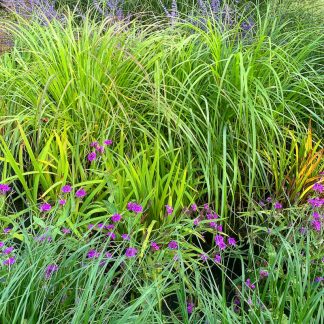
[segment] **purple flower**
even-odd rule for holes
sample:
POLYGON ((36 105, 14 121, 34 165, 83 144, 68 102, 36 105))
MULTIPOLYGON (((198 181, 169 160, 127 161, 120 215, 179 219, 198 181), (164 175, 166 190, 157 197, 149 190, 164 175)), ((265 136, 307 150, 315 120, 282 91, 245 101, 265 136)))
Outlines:
POLYGON ((115 228, 115 225, 111 224, 107 224, 109 225, 105 226, 106 229, 111 231, 112 230, 115 228))
POLYGON ((195 218, 193 224, 196 226, 198 226, 200 222, 200 219, 199 218, 195 218))
POLYGON ((109 232, 106 234, 110 240, 115 240, 116 236, 117 235, 113 232, 109 232))
POLYGON ((214 261, 217 263, 221 263, 221 257, 218 253, 216 256, 215 254, 214 261))
POLYGON ((173 213, 173 209, 172 206, 168 205, 165 205, 167 214, 170 215, 173 213))
POLYGON ((98 223, 97 225, 98 229, 100 229, 104 228, 104 224, 102 223, 98 223))
POLYGON ((137 249, 132 247, 131 247, 127 249, 125 255, 127 258, 131 258, 136 256, 137 252, 137 249))
POLYGON ((314 208, 317 207, 322 207, 320 206, 324 205, 324 198, 322 199, 318 197, 310 199, 308 199, 308 203, 314 207, 314 208))
POLYGON ((117 213, 115 214, 111 217, 111 220, 114 222, 119 222, 122 218, 123 217, 119 214, 117 213))
POLYGON ((318 283, 322 281, 324 281, 324 277, 316 277, 315 280, 316 283, 318 283))
POLYGON ((208 259, 208 255, 204 253, 200 255, 200 259, 204 262, 206 262, 208 259))
POLYGON ((216 235, 215 238, 215 242, 218 247, 222 250, 224 250, 226 248, 226 244, 225 244, 223 236, 219 235, 216 235))
POLYGON ((92 229, 94 226, 94 224, 89 224, 88 226, 88 230, 92 229))
POLYGON ((112 257, 112 253, 108 252, 106 252, 105 255, 106 258, 111 259, 112 257))
POLYGON ((223 229, 222 225, 218 225, 217 227, 217 231, 218 231, 222 232, 223 230, 223 229))
POLYGON ((76 191, 76 197, 79 198, 84 198, 82 197, 86 196, 87 193, 86 192, 83 188, 80 188, 80 189, 76 191))
POLYGON ((87 258, 91 259, 94 258, 98 258, 100 255, 100 253, 93 249, 91 250, 87 253, 87 258))
POLYGON ((192 314, 194 306, 194 303, 190 302, 187 302, 187 312, 188 314, 192 314))
POLYGON ((11 191, 11 187, 7 184, 0 184, 0 193, 1 195, 5 195, 7 192, 11 191))
POLYGON ((229 237, 228 240, 228 244, 232 246, 236 246, 237 243, 236 242, 235 238, 229 237))
POLYGON ((3 265, 9 266, 13 265, 16 261, 17 260, 13 257, 11 257, 3 261, 3 265))
POLYGON ((314 220, 320 220, 320 214, 318 212, 314 212, 313 215, 314 220))
POLYGON ((191 208, 195 213, 197 210, 198 209, 196 204, 195 203, 191 205, 191 208))
POLYGON ((282 207, 283 207, 281 203, 277 202, 274 203, 274 208, 277 209, 282 209, 282 207))
POLYGON ((307 231, 307 228, 303 227, 300 228, 300 233, 303 235, 305 235, 307 231))
POLYGON ((48 279, 51 277, 54 272, 58 271, 59 267, 55 264, 52 264, 48 265, 45 271, 45 278, 48 279))
POLYGON ((263 201, 259 201, 260 208, 261 207, 265 207, 265 203, 263 201))
POLYGON ((106 139, 104 142, 105 145, 109 146, 113 144, 113 141, 110 139, 106 139))
POLYGON ((248 278, 245 283, 247 287, 253 290, 254 288, 255 290, 255 285, 251 283, 251 279, 249 278, 248 278))
POLYGON ((260 279, 262 279, 268 277, 269 275, 268 271, 264 270, 260 270, 260 279))
POLYGON ((70 234, 71 232, 71 230, 67 228, 62 228, 62 233, 65 234, 70 234))
POLYGON ((99 144, 97 141, 92 141, 94 142, 90 143, 90 147, 92 147, 96 148, 99 144))
POLYGON ((138 204, 133 202, 129 202, 127 205, 127 209, 130 211, 132 211, 137 214, 143 212, 143 208, 142 206, 138 204))
POLYGON ((324 188, 323 184, 317 183, 315 183, 312 188, 315 192, 322 193, 324 192, 324 188))
POLYGON ((61 190, 63 193, 70 193, 72 191, 72 187, 69 185, 64 185, 61 190))
POLYGON ((94 161, 95 159, 96 161, 96 156, 97 158, 96 152, 93 152, 89 153, 87 157, 90 162, 94 161))
POLYGON ((6 229, 5 227, 3 231, 6 235, 7 234, 13 229, 8 227, 6 229))
POLYGON ((178 243, 175 241, 173 240, 169 242, 168 247, 169 249, 173 250, 174 249, 178 249, 178 243))
POLYGON ((160 249, 159 245, 155 242, 153 240, 153 243, 152 241, 150 245, 152 249, 156 251, 160 249))
POLYGON ((122 234, 121 236, 123 240, 128 241, 130 241, 130 237, 129 234, 122 234))
POLYGON ((59 201, 59 205, 64 206, 66 204, 66 200, 64 199, 60 199, 59 201))
POLYGON ((205 206, 203 206, 205 210, 209 211, 209 206, 206 202, 204 205, 205 206))
POLYGON ((3 250, 3 253, 7 255, 11 253, 14 249, 14 247, 10 246, 12 247, 9 247, 3 250))
POLYGON ((99 146, 96 147, 96 150, 101 154, 103 154, 105 149, 104 147, 99 145, 99 146))
POLYGON ((217 231, 217 223, 215 222, 210 222, 209 225, 210 227, 216 229, 217 231))
POLYGON ((4 245, 4 242, 0 241, 0 248, 4 247, 5 243, 4 245))
POLYGON ((318 232, 322 231, 321 230, 321 222, 317 220, 313 220, 311 223, 313 227, 314 230, 318 232))
POLYGON ((42 204, 41 204, 39 209, 40 209, 41 212, 47 212, 51 210, 52 206, 48 203, 44 203, 42 204))

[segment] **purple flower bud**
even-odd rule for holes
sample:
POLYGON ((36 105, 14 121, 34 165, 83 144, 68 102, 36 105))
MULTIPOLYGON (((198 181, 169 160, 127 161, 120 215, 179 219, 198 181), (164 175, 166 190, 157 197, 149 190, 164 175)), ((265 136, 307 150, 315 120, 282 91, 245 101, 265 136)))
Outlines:
POLYGON ((216 256, 215 254, 214 261, 217 263, 221 263, 221 257, 218 253, 216 256))
POLYGON ((86 196, 87 193, 86 192, 83 188, 80 188, 80 189, 76 191, 76 197, 79 198, 84 198, 82 197, 86 196))
POLYGON ((10 258, 3 261, 3 265, 9 266, 13 265, 16 261, 17 260, 13 257, 10 257, 10 258))
POLYGON ((116 213, 117 214, 114 214, 111 218, 112 221, 115 222, 119 222, 122 218, 122 216, 121 215, 116 213))
POLYGON ((88 154, 88 157, 87 157, 90 162, 94 161, 95 159, 96 161, 97 154, 96 156, 96 152, 92 152, 88 154))
POLYGON ((70 193, 72 191, 72 187, 70 185, 66 185, 62 187, 61 191, 64 193, 70 193))
POLYGON ((173 240, 174 241, 170 241, 168 245, 168 248, 174 250, 174 249, 178 249, 178 243, 177 242, 173 240))
POLYGON ((52 206, 48 203, 44 203, 42 204, 41 204, 39 209, 40 209, 41 212, 47 212, 51 210, 52 206))
POLYGON ((0 184, 0 195, 4 195, 8 192, 11 191, 11 187, 7 184, 0 184))
POLYGON ((131 247, 127 249, 125 255, 127 258, 131 258, 136 256, 137 252, 137 249, 132 247, 131 247))

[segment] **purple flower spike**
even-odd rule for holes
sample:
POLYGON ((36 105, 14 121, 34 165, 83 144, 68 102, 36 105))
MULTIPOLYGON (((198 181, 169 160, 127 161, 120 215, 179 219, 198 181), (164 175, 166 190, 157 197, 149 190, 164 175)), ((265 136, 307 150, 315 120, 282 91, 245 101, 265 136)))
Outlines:
POLYGON ((70 185, 66 185, 62 187, 61 191, 66 194, 66 193, 70 193, 72 191, 72 187, 70 185))
POLYGON ((236 246, 237 243, 236 242, 235 238, 233 238, 229 237, 228 240, 228 244, 232 246, 236 246))
POLYGON ((59 267, 55 264, 52 264, 48 265, 45 271, 45 278, 48 279, 51 277, 54 272, 58 271, 59 267))
POLYGON ((254 288, 255 290, 255 285, 251 283, 251 279, 249 278, 248 278, 245 283, 247 287, 253 290, 254 288))
POLYGON ((195 225, 193 226, 198 226, 200 222, 200 219, 199 218, 195 218, 193 224, 195 225))
POLYGON ((12 247, 9 247, 3 250, 3 253, 7 255, 11 253, 14 249, 14 247, 10 246, 12 247))
POLYGON ((6 235, 7 234, 13 229, 8 227, 6 229, 5 227, 3 231, 6 235))
POLYGON ((97 156, 96 153, 97 152, 92 152, 88 154, 88 157, 87 157, 90 162, 91 162, 95 161, 97 156))
POLYGON ((153 240, 153 243, 152 241, 150 245, 153 250, 158 251, 160 249, 159 245, 155 242, 153 240))
POLYGON ((137 249, 132 247, 131 247, 127 249, 125 255, 127 258, 131 258, 136 256, 137 252, 137 249))
POLYGON ((111 218, 112 221, 116 223, 117 222, 119 222, 122 218, 122 216, 121 215, 116 213, 117 214, 114 214, 111 218))
POLYGON ((311 223, 313 227, 314 230, 318 232, 322 231, 321 230, 321 222, 317 220, 313 220, 311 223))
POLYGON ((282 209, 282 207, 283 207, 281 203, 277 202, 275 202, 274 207, 274 208, 278 210, 278 209, 282 209))
POLYGON ((169 205, 165 205, 167 214, 170 215, 173 213, 173 207, 169 205))
POLYGON ((200 259, 204 262, 206 262, 208 259, 208 255, 204 253, 200 255, 200 259))
POLYGON ((10 258, 3 261, 3 265, 9 266, 13 265, 16 261, 17 260, 13 257, 10 257, 10 258))
POLYGON ((71 230, 67 228, 62 228, 62 233, 65 234, 70 234, 71 232, 71 230))
POLYGON ((132 211, 137 214, 140 213, 144 212, 143 211, 143 207, 142 206, 138 204, 133 202, 129 202, 127 205, 127 209, 130 211, 132 211))
POLYGON ((113 240, 115 240, 116 236, 117 235, 113 232, 109 232, 106 234, 108 237, 108 239, 113 240))
POLYGON ((48 203, 44 203, 42 204, 41 204, 39 209, 40 209, 41 212, 47 212, 51 210, 52 206, 48 203))
POLYGON ((315 183, 312 188, 315 192, 322 193, 324 192, 324 185, 319 183, 315 183))
POLYGON ((122 234, 121 236, 123 240, 128 241, 130 241, 130 235, 128 234, 122 234))
POLYGON ((169 249, 173 250, 178 249, 178 243, 175 241, 173 240, 169 242, 168 247, 169 249))
POLYGON ((4 195, 8 192, 11 191, 11 187, 7 184, 0 184, 0 195, 4 195))
POLYGON ((66 204, 66 200, 64 199, 60 199, 59 201, 59 205, 64 206, 66 204))
POLYGON ((214 259, 215 263, 221 263, 221 257, 218 253, 218 255, 215 255, 214 259))
POLYGON ((194 307, 194 303, 191 302, 187 302, 187 312, 188 314, 192 314, 194 307))
POLYGON ((260 279, 262 279, 268 277, 269 275, 268 271, 264 270, 260 270, 260 279))
POLYGON ((324 198, 322 199, 318 197, 315 198, 309 199, 308 198, 308 203, 314 208, 318 207, 319 209, 323 204, 324 206, 324 198))
POLYGON ((109 146, 113 144, 113 141, 110 139, 106 139, 104 142, 105 145, 109 146))
POLYGON ((96 258, 98 258, 100 255, 100 253, 93 249, 91 250, 87 253, 87 258, 91 259, 96 258))
POLYGON ((111 259, 112 257, 112 253, 108 252, 106 252, 105 255, 106 258, 111 259))
POLYGON ((76 197, 79 198, 84 198, 82 197, 86 196, 87 193, 86 192, 83 188, 80 188, 80 189, 76 191, 76 197))

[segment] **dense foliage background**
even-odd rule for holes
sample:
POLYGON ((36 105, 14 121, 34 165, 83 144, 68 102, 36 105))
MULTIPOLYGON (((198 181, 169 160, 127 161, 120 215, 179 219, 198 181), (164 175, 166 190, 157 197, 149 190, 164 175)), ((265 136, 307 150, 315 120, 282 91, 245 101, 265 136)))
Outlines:
POLYGON ((0 57, 0 222, 2 229, 0 248, 0 322, 9 323, 79 322, 146 323, 243 323, 320 323, 323 319, 323 210, 324 202, 323 149, 324 118, 323 95, 323 27, 320 17, 323 7, 320 3, 281 1, 112 1, 70 2, 33 1, 28 4, 6 0, 7 11, 0 32, 6 36, 5 51, 0 57))

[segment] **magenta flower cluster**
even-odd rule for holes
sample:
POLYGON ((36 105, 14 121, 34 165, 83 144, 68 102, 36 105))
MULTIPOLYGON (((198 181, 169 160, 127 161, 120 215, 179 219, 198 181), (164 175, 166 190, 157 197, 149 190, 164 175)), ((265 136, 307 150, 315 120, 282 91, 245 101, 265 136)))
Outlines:
POLYGON ((143 207, 141 205, 134 202, 130 202, 127 204, 127 208, 130 212, 131 211, 135 213, 138 214, 143 212, 143 207))
POLYGON ((104 139, 104 145, 99 144, 97 141, 92 142, 90 145, 91 148, 94 148, 94 151, 90 152, 87 157, 87 159, 91 162, 95 161, 97 158, 97 153, 102 154, 103 154, 105 150, 105 146, 103 145, 110 146, 114 142, 110 139, 106 139, 105 141, 104 139))

